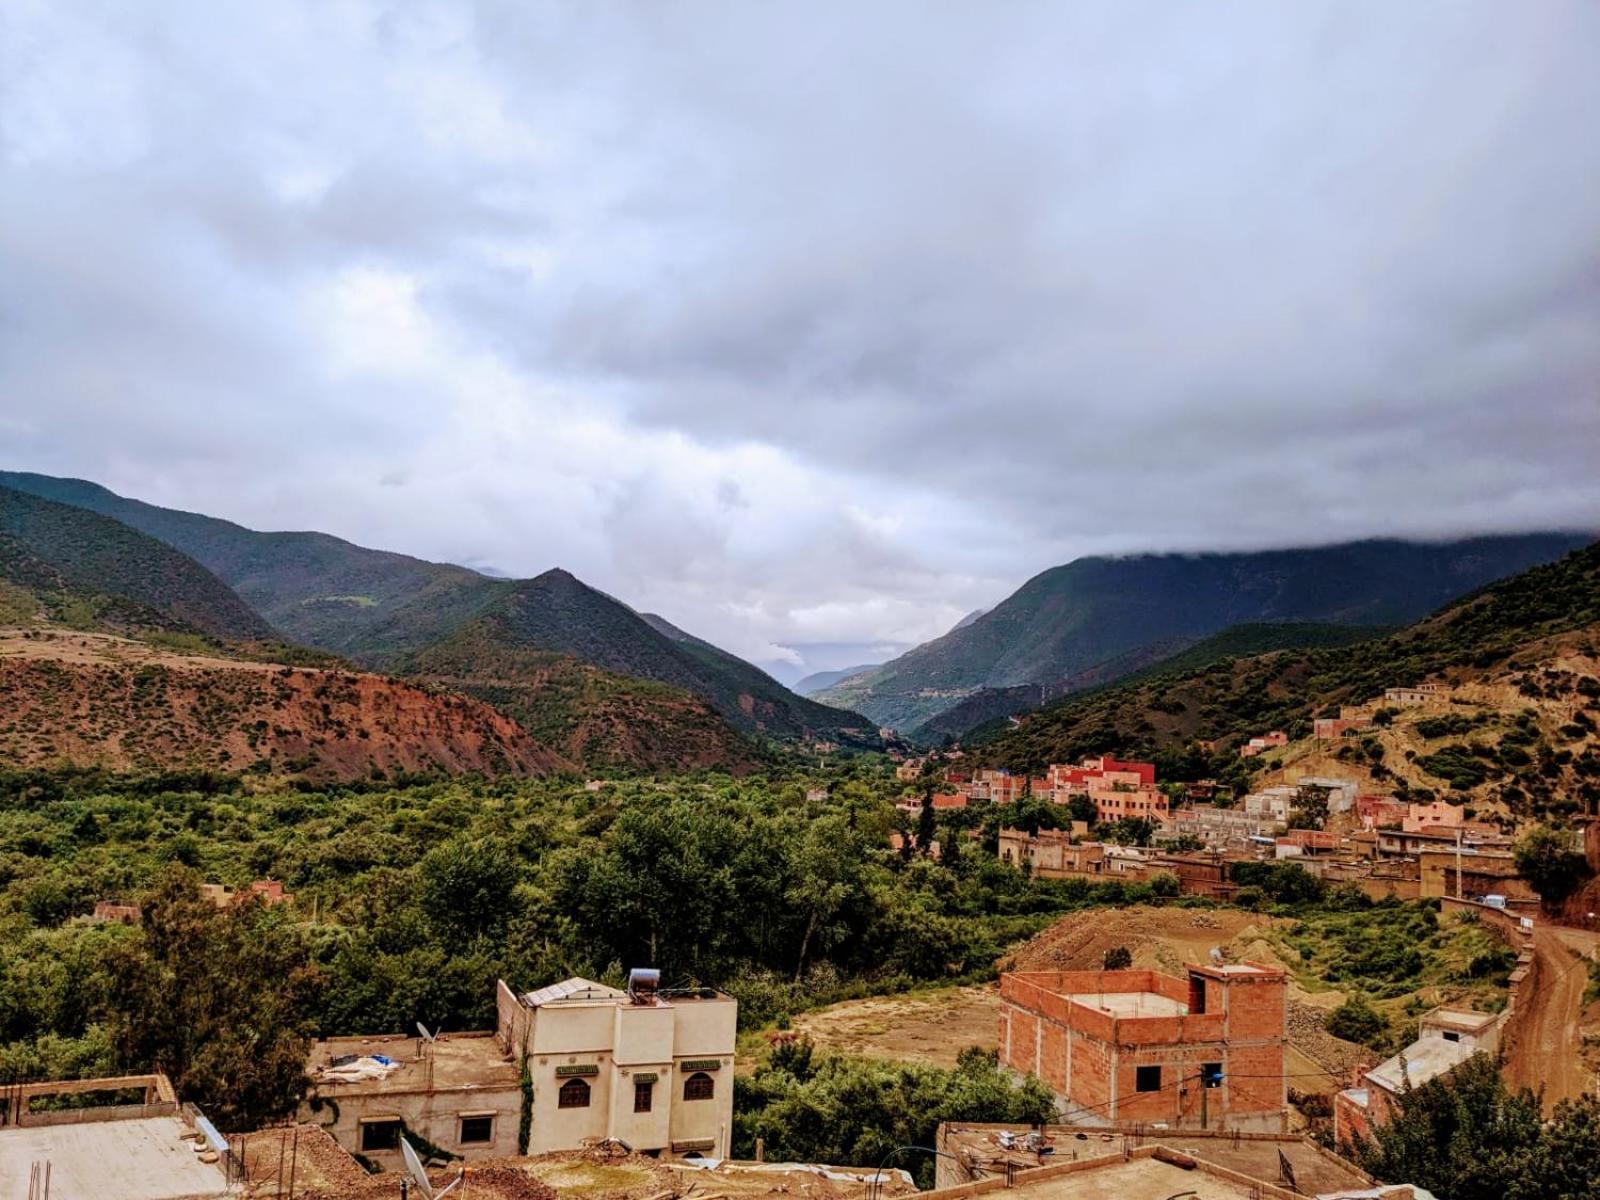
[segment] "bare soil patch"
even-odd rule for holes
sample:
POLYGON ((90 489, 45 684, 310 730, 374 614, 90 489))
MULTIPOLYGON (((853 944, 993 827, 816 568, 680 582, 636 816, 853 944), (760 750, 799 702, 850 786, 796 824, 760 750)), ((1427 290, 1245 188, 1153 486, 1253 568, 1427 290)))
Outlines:
POLYGON ((991 1051, 997 1045, 999 1004, 997 987, 992 985, 958 987, 843 1002, 795 1017, 794 1029, 811 1037, 819 1049, 849 1055, 953 1067, 961 1050, 974 1045, 991 1051))

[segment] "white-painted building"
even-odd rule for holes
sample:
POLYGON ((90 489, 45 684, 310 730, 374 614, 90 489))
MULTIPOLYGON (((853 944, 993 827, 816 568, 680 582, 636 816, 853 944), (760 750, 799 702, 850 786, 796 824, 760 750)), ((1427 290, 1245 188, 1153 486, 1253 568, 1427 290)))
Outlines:
POLYGON ((714 989, 656 989, 654 972, 636 972, 634 986, 625 991, 576 977, 519 997, 502 982, 497 989, 497 1036, 520 1063, 525 1058, 532 1089, 528 1154, 578 1148, 591 1139, 617 1138, 639 1152, 727 1157, 731 1134, 737 1001, 714 989))

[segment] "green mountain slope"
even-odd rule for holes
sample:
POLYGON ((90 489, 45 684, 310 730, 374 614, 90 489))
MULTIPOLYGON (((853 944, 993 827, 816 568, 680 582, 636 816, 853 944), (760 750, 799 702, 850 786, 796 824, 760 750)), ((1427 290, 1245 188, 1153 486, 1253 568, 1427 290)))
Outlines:
POLYGON ((608 672, 650 680, 701 696, 737 729, 781 739, 819 739, 876 742, 876 733, 863 718, 799 698, 754 667, 655 618, 653 623, 618 601, 582 583, 566 571, 556 569, 532 579, 505 584, 505 591, 481 614, 404 663, 407 670, 484 674, 474 663, 493 664, 514 660, 517 652, 531 650, 568 655, 608 672))
MULTIPOLYGON (((120 519, 192 556, 213 571, 286 636, 385 670, 423 670, 429 648, 440 647, 439 663, 458 675, 484 681, 496 662, 504 683, 522 689, 524 715, 533 701, 516 652, 531 650, 572 656, 603 671, 666 684, 699 695, 739 730, 784 739, 811 737, 876 744, 875 728, 866 719, 798 697, 760 670, 658 618, 646 618, 559 570, 524 581, 487 577, 464 568, 368 549, 317 532, 260 533, 229 522, 128 500, 88 481, 0 471, 1 483, 120 519), (486 657, 476 665, 462 659, 468 649, 486 657)), ((563 722, 565 707, 558 704, 550 719, 563 722)))
MULTIPOLYGON (((1592 629, 1600 637, 1600 542, 1546 565, 1538 566, 1456 600, 1422 621, 1391 635, 1344 646, 1290 650, 1218 660, 1193 670, 1180 665, 1094 692, 1069 697, 1025 717, 1019 728, 1006 723, 973 733, 968 752, 975 761, 1031 769, 1103 752, 1161 759, 1168 775, 1208 771, 1225 762, 1237 740, 1278 727, 1303 737, 1314 715, 1382 695, 1383 688, 1507 669, 1544 639, 1592 629), (1207 762, 1192 747, 1199 740, 1224 742, 1218 759, 1207 762)), ((1241 636, 1240 645, 1250 646, 1251 636, 1241 636)))
POLYGON ((513 645, 492 623, 475 623, 413 657, 407 664, 412 675, 487 702, 516 720, 530 735, 591 771, 719 769, 739 773, 757 768, 766 754, 753 740, 739 733, 701 697, 663 684, 600 670, 573 656, 513 645))
POLYGON ((77 601, 77 615, 94 614, 116 630, 134 627, 191 631, 234 642, 262 641, 276 637, 272 629, 220 580, 195 561, 162 542, 99 514, 0 486, 0 532, 8 541, 0 559, 11 587, 28 590, 49 609, 77 601))
POLYGON ((494 596, 496 582, 460 566, 430 563, 404 555, 364 548, 326 534, 311 532, 258 532, 218 518, 163 508, 120 496, 93 482, 18 472, 0 472, 0 485, 109 516, 187 554, 232 587, 245 602, 285 636, 297 642, 376 661, 385 652, 405 652, 441 635, 494 596), (387 625, 394 645, 376 645, 370 631, 387 625), (409 619, 395 620, 401 610, 408 610, 409 619))
POLYGON ((139 603, 76 585, 10 534, 0 533, 0 627, 32 627, 52 624, 79 630, 137 634, 157 632, 185 633, 193 632, 186 624, 139 603))
POLYGON ((820 701, 851 707, 895 728, 913 728, 979 690, 1034 685, 1069 691, 1079 676, 1127 655, 1130 671, 1170 654, 1174 648, 1241 623, 1285 621, 1394 626, 1414 621, 1457 595, 1556 557, 1589 541, 1589 534, 1544 533, 1429 544, 1379 540, 1319 548, 1253 553, 1087 558, 1039 574, 989 613, 872 671, 817 695, 820 701))
POLYGON ((881 664, 873 663, 859 665, 835 670, 816 672, 803 677, 793 685, 792 690, 803 696, 812 697, 854 676, 876 669, 881 664))
MULTIPOLYGON (((1128 655, 1108 664, 1106 677, 1123 684, 1153 676, 1188 673, 1229 658, 1262 654, 1277 650, 1339 647, 1383 636, 1392 631, 1386 627, 1354 626, 1307 622, 1249 623, 1234 626, 1132 671, 1127 669, 1128 655)), ((1041 706, 1051 698, 1040 685, 1024 685, 1008 689, 983 689, 927 721, 909 734, 911 742, 924 745, 937 745, 949 738, 959 739, 973 731, 1041 706)), ((1093 672, 1084 673, 1072 691, 1080 695, 1115 684, 1094 685, 1086 680, 1093 672)))

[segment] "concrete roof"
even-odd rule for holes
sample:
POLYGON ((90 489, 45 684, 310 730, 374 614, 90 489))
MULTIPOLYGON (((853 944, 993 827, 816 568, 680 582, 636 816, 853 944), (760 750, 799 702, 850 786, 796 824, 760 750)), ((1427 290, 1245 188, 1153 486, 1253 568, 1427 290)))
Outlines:
POLYGON ((1412 1087, 1417 1087, 1441 1075, 1462 1063, 1476 1051, 1466 1044, 1447 1040, 1441 1037, 1426 1037, 1414 1042, 1403 1051, 1367 1073, 1367 1081, 1382 1087, 1394 1095, 1400 1093, 1404 1087, 1404 1079, 1408 1077, 1412 1087))
POLYGON ((22 1126, 0 1130, 0 1195, 26 1196, 32 1163, 51 1163, 50 1200, 205 1200, 226 1195, 226 1180, 218 1164, 201 1162, 190 1143, 181 1139, 187 1128, 178 1117, 167 1116, 57 1125, 22 1126))
POLYGON ((1477 1031, 1499 1019, 1499 1014, 1491 1013, 1437 1008, 1424 1015, 1424 1020, 1430 1024, 1445 1024, 1462 1030, 1477 1031))
POLYGON ((1188 1006, 1156 992, 1114 992, 1094 993, 1067 993, 1066 998, 1077 1004, 1122 1018, 1127 1017, 1176 1016, 1187 1015, 1188 1006))
POLYGON ((395 1035, 327 1039, 313 1043, 306 1068, 313 1079, 315 1092, 330 1096, 517 1088, 519 1081, 519 1064, 507 1058, 494 1036, 488 1033, 444 1034, 425 1046, 420 1038, 395 1035), (380 1053, 398 1062, 397 1068, 382 1077, 350 1080, 318 1076, 337 1057, 347 1055, 366 1056, 380 1053))
POLYGON ((1021 1139, 1033 1126, 955 1123, 942 1125, 937 1146, 987 1177, 994 1177, 1008 1161, 1021 1170, 1064 1161, 1123 1156, 1124 1152, 1158 1146, 1268 1183, 1278 1180, 1279 1153, 1290 1162, 1303 1193, 1320 1194, 1370 1186, 1370 1180, 1356 1167, 1298 1134, 1249 1134, 1236 1137, 1224 1131, 1142 1129, 1136 1132, 1099 1128, 1046 1125, 1043 1142, 1050 1154, 1031 1153, 1018 1144, 1007 1150, 999 1141, 1000 1130, 1008 1130, 1021 1139))
POLYGON ((1004 1194, 1019 1200, 1164 1200, 1181 1192, 1198 1200, 1254 1200, 1254 1189, 1199 1170, 1189 1170, 1151 1157, 1126 1161, 1110 1159, 1083 1171, 1038 1181, 1021 1182, 1004 1194))

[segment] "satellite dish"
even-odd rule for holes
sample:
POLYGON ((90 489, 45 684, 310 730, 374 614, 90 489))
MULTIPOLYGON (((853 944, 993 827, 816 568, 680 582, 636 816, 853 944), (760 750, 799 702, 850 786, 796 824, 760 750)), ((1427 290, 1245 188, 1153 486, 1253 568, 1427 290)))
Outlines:
POLYGON ((441 1200, 460 1185, 465 1179, 465 1169, 457 1179, 441 1190, 436 1191, 430 1181, 420 1159, 407 1139, 402 1135, 399 1139, 402 1156, 407 1170, 424 1200, 441 1200))
POLYGON ((399 1140, 403 1159, 407 1170, 425 1200, 435 1200, 435 1192, 424 1168, 416 1153, 407 1139, 402 1135, 399 1140))
POLYGON ((417 1021, 416 1026, 422 1038, 426 1041, 432 1043, 435 1039, 435 1035, 429 1032, 427 1028, 421 1021, 417 1021))
POLYGON ((1212 963, 1219 966, 1223 965, 1225 961, 1224 956, 1220 947, 1212 947, 1209 952, 1209 956, 1212 963))

